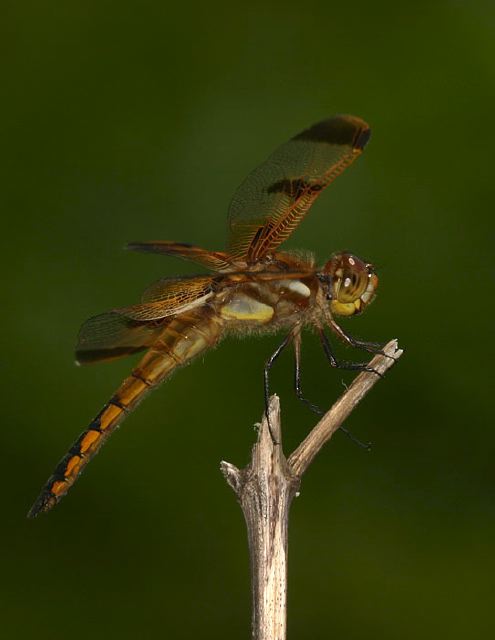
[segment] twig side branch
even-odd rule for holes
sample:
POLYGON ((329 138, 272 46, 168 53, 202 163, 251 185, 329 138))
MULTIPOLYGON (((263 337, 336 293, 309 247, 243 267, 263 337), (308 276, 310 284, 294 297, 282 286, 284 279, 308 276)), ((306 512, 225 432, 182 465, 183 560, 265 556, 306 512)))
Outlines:
POLYGON ((365 371, 358 375, 350 386, 291 455, 286 459, 282 450, 279 399, 275 395, 270 398, 269 413, 269 424, 265 416, 259 428, 257 443, 253 446, 251 462, 246 468, 240 470, 233 463, 221 462, 222 473, 235 493, 243 511, 247 526, 251 565, 253 608, 252 636, 254 640, 286 640, 287 565, 288 549, 288 526, 290 505, 300 486, 300 479, 324 444, 328 441, 360 401, 403 353, 398 349, 396 340, 391 340, 384 349, 384 355, 376 355, 369 364, 378 374, 365 371))

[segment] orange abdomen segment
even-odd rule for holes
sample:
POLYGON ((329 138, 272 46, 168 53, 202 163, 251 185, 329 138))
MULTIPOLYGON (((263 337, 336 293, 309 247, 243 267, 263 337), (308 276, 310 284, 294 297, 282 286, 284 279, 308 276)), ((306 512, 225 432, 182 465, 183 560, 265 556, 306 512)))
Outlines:
POLYGON ((203 312, 202 316, 192 313, 184 313, 171 321, 128 378, 126 378, 114 395, 80 436, 57 466, 28 514, 29 517, 35 517, 38 513, 49 511, 64 496, 88 463, 96 454, 104 443, 120 424, 126 415, 136 407, 146 394, 171 374, 174 370, 217 342, 220 337, 222 327, 221 323, 215 316, 203 312))

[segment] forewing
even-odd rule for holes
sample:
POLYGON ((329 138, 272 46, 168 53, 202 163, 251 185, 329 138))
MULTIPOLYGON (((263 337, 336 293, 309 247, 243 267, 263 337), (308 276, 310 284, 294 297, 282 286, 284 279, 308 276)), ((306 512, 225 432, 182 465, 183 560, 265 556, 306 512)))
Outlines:
POLYGON ((89 318, 81 327, 76 348, 76 359, 79 364, 85 364, 105 360, 114 359, 141 351, 152 345, 163 328, 163 324, 144 322, 138 322, 115 312, 108 312, 89 318))
POLYGON ((347 115, 341 115, 320 122, 299 134, 281 146, 261 165, 251 173, 236 191, 229 209, 229 233, 228 250, 233 258, 245 258, 251 263, 273 251, 292 233, 323 189, 360 155, 370 136, 369 126, 359 118, 347 115))
POLYGON ((145 242, 133 242, 128 244, 126 248, 129 250, 150 253, 156 253, 160 254, 180 257, 196 263, 214 271, 222 271, 230 266, 229 256, 225 253, 221 252, 212 252, 189 244, 164 241, 147 241, 145 242))

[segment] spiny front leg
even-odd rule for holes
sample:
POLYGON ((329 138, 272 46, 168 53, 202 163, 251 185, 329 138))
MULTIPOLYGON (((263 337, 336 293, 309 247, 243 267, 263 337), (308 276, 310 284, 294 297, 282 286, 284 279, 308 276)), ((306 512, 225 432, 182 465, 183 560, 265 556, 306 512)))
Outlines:
POLYGON ((336 358, 330 343, 322 327, 318 327, 318 331, 321 343, 325 354, 331 366, 335 368, 348 370, 363 371, 376 374, 380 377, 383 377, 381 373, 368 365, 370 364, 363 362, 341 361, 336 358))
MULTIPOLYGON (((324 411, 304 397, 301 386, 301 369, 300 365, 301 361, 301 337, 299 332, 298 334, 294 336, 295 374, 295 390, 297 398, 309 407, 316 414, 321 416, 325 414, 325 411, 324 411)), ((364 443, 356 437, 345 427, 341 426, 340 429, 349 439, 360 447, 370 451, 371 449, 371 443, 364 443)))
POLYGON ((355 348, 358 348, 373 354, 386 355, 383 350, 384 344, 366 341, 355 338, 349 334, 332 319, 334 318, 329 318, 329 327, 346 343, 355 348))

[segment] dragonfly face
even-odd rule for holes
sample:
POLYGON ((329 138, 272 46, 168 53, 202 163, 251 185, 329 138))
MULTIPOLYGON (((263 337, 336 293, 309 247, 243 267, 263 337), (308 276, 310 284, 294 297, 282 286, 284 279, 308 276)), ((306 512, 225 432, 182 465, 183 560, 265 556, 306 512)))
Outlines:
POLYGON ((330 293, 330 305, 331 311, 334 315, 347 316, 356 315, 363 312, 367 305, 374 299, 378 281, 372 265, 363 261, 355 255, 348 253, 335 254, 324 267, 323 272, 329 275, 331 284, 330 293))
POLYGON ((287 337, 265 366, 265 398, 268 394, 268 370, 282 348, 293 343, 296 357, 296 394, 302 399, 299 376, 300 336, 303 327, 309 325, 316 329, 331 365, 355 369, 366 368, 366 363, 339 363, 333 354, 324 330, 327 326, 339 337, 353 346, 375 353, 380 346, 352 339, 335 321, 334 316, 348 316, 360 314, 373 299, 378 281, 372 266, 349 253, 336 254, 318 271, 311 255, 277 251, 280 244, 290 236, 325 188, 361 154, 370 136, 370 129, 364 121, 354 116, 337 116, 318 123, 283 144, 243 182, 236 192, 229 208, 227 250, 210 251, 184 243, 160 241, 130 243, 128 249, 182 257, 195 262, 211 273, 185 278, 165 278, 149 287, 138 304, 112 310, 89 319, 81 328, 76 349, 77 361, 81 364, 113 359, 143 351, 144 356, 56 467, 30 512, 30 517, 49 510, 65 495, 83 469, 129 412, 153 389, 179 367, 218 342, 229 332, 270 331, 285 329, 287 337))

